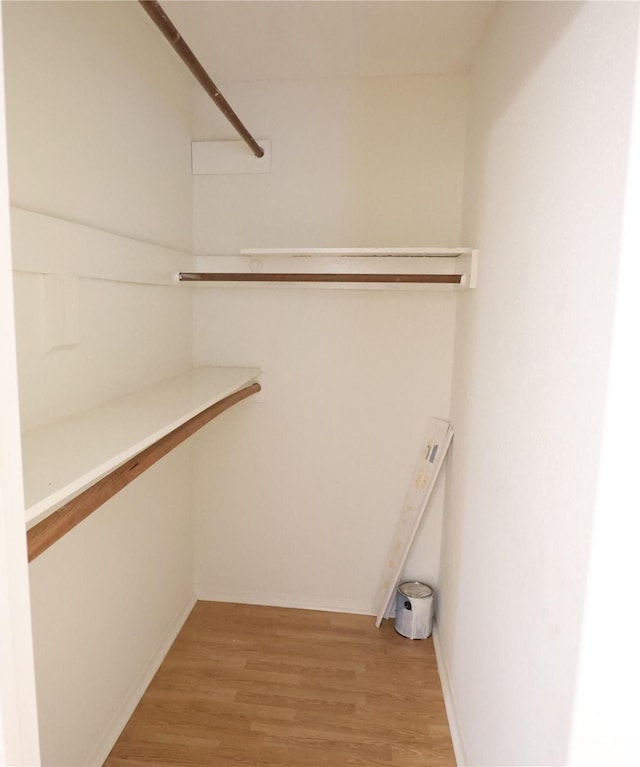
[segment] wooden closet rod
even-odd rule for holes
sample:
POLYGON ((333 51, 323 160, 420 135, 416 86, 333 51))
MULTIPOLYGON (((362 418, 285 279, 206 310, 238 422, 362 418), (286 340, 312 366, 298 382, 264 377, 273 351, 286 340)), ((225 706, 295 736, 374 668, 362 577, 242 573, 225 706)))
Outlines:
POLYGON ((382 274, 360 273, 356 274, 340 273, 250 273, 244 272, 238 273, 180 272, 178 276, 180 282, 290 282, 315 283, 422 283, 461 284, 463 275, 457 274, 382 274))
POLYGON ((264 156, 264 151, 249 132, 217 87, 162 8, 158 0, 138 0, 141 5, 204 89, 252 151, 257 158, 264 156))
POLYGON ((165 455, 214 418, 235 404, 260 391, 261 387, 258 383, 254 383, 230 395, 207 408, 166 435, 108 474, 49 516, 27 531, 28 560, 32 561, 77 525, 118 492, 149 468, 165 455))

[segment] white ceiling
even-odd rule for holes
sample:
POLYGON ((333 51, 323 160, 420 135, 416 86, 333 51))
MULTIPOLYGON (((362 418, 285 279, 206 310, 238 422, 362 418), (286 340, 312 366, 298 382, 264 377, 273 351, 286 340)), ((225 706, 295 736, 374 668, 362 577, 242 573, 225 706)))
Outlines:
POLYGON ((481 36, 494 3, 476 0, 470 2, 445 0, 162 0, 164 9, 214 81, 413 75, 426 74, 455 74, 465 72, 481 36))

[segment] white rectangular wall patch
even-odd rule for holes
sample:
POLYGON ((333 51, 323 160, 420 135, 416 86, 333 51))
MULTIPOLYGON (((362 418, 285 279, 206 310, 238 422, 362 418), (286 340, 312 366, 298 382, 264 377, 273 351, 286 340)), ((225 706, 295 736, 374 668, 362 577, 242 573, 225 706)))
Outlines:
POLYGON ((260 158, 256 157, 248 146, 242 141, 212 141, 192 142, 192 175, 225 175, 248 174, 260 174, 271 173, 271 140, 258 140, 258 144, 264 151, 264 155, 260 158))

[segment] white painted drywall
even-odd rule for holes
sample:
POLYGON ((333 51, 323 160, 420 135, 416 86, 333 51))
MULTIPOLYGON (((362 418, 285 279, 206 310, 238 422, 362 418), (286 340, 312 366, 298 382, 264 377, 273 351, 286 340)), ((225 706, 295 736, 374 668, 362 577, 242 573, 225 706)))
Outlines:
MULTIPOLYGON (((459 246, 466 82, 464 77, 414 77, 245 82, 219 85, 254 135, 272 140, 271 174, 259 176, 202 176, 194 178, 194 246, 196 254, 206 255, 235 253, 242 247, 459 246)), ((235 139, 235 134, 200 88, 195 91, 194 139, 235 139)))
MULTIPOLYGON (((40 762, 31 623, 26 543, 24 532, 24 502, 22 493, 17 370, 15 344, 15 329, 9 222, 9 210, 4 99, 0 96, 0 371, 0 510, 0 646, 0 764, 18 767, 36 767, 40 762)), ((0 94, 4 89, 4 69, 0 36, 0 94)), ((0 35, 2 28, 2 11, 0 7, 0 35)))
MULTIPOLYGON (((11 204, 190 253, 192 247, 190 149, 191 115, 189 75, 140 7, 123 3, 8 2, 5 6, 6 88, 11 204)), ((22 426, 31 428, 188 368, 191 362, 190 333, 190 296, 163 288, 134 287, 105 282, 81 281, 80 346, 46 355, 41 276, 17 274, 16 285, 19 342, 18 349, 22 426)), ((41 245, 58 251, 61 262, 64 257, 64 241, 41 245)))
POLYGON ((621 3, 504 3, 498 7, 471 73, 463 234, 483 255, 478 290, 459 296, 451 419, 456 430, 450 469, 443 546, 438 636, 462 763, 473 765, 562 765, 567 760, 588 552, 595 498, 614 301, 630 112, 638 5, 621 3))
MULTIPOLYGON (((434 291, 406 292, 309 289, 205 289, 198 290, 195 299, 195 357, 197 364, 256 364, 267 372, 267 402, 247 403, 198 438, 196 485, 196 586, 199 597, 370 612, 380 572, 429 416, 448 417, 456 294, 434 291)), ((244 247, 459 245, 466 87, 464 78, 408 78, 237 83, 220 87, 255 134, 272 140, 272 169, 269 175, 194 177, 194 238, 197 254, 236 253, 244 247)), ((443 487, 438 489, 405 573, 435 584, 437 579, 443 487)), ((232 138, 208 105, 196 92, 194 133, 197 140, 232 138)), ((211 269, 214 259, 202 257, 199 266, 211 269)))
POLYGON ((101 765, 123 728, 162 658, 193 604, 191 498, 188 481, 192 466, 191 449, 184 444, 162 460, 30 564, 36 670, 43 764, 65 766, 101 765))
MULTIPOLYGON (((41 275, 17 273, 15 277, 16 312, 18 330, 18 353, 22 425, 26 430, 90 408, 120 394, 141 388, 145 385, 184 371, 191 366, 192 340, 191 296, 175 287, 156 287, 83 279, 79 284, 80 343, 76 347, 46 353, 43 336, 47 320, 42 299, 43 279, 41 275)), ((64 249, 51 244, 63 257, 64 249)))
POLYGON ((637 288, 640 278, 640 219, 637 214, 640 207, 640 48, 637 48, 634 106, 618 283, 601 457, 589 567, 571 742, 568 763, 574 767, 599 767, 607 763, 619 767, 634 767, 640 759, 637 730, 640 714, 640 624, 636 607, 640 576, 640 561, 637 550, 640 528, 635 436, 640 428, 640 368, 637 363, 637 330, 640 325, 640 304, 637 299, 637 288))
MULTIPOLYGON (((191 250, 191 79, 137 3, 6 3, 5 22, 10 187, 13 204, 116 233, 187 251, 191 250)), ((49 765, 100 765, 193 599, 191 464, 187 445, 140 478, 31 565, 31 584, 39 714, 43 762, 49 765)), ((19 273, 16 278, 17 337, 22 414, 25 426, 35 426, 186 369, 192 362, 192 324, 190 297, 178 289, 81 279, 79 289, 80 343, 72 348, 44 354, 41 277, 19 273)), ((41 243, 64 260, 64 243, 41 243)))

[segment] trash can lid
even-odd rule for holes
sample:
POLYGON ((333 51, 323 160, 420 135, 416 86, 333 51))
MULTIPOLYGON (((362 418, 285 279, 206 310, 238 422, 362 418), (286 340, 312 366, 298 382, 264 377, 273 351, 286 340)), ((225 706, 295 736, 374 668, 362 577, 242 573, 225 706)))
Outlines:
POLYGON ((418 582, 404 582, 398 588, 400 593, 409 598, 424 598, 432 596, 433 590, 425 584, 418 582))

